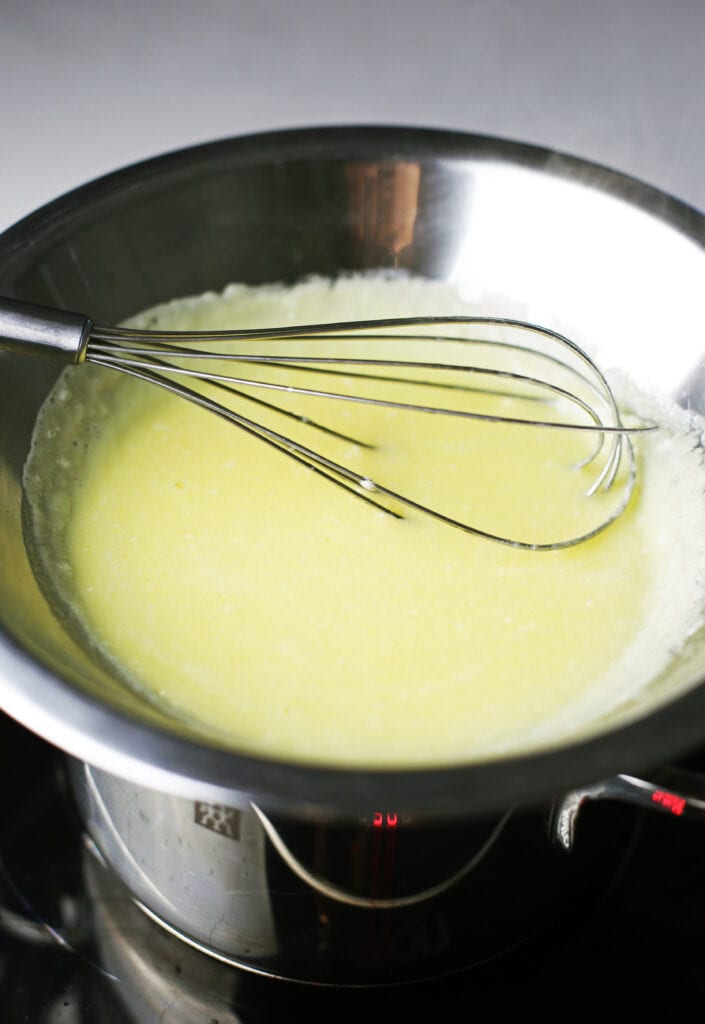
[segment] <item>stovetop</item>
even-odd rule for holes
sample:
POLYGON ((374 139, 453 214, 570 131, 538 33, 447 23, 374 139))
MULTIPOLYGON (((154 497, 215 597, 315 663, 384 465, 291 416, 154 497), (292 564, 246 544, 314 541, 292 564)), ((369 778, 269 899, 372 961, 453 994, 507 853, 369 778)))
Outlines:
MULTIPOLYGON (((413 1021, 469 1019, 474 1007, 487 1006, 498 1020, 564 1020, 577 1011, 610 1013, 617 1005, 678 1021, 705 1007, 705 825, 639 813, 618 805, 590 806, 581 827, 582 842, 612 842, 619 831, 619 852, 610 871, 577 898, 573 892, 551 923, 495 958, 443 977, 385 988, 326 988, 271 979, 220 964, 188 948, 147 920, 87 849, 79 824, 62 790, 59 754, 7 718, 0 717, 2 824, 0 834, 0 1021, 9 1024, 224 1024, 259 1022, 401 1019, 413 1021)), ((473 929, 472 906, 468 907, 468 930, 473 929)))

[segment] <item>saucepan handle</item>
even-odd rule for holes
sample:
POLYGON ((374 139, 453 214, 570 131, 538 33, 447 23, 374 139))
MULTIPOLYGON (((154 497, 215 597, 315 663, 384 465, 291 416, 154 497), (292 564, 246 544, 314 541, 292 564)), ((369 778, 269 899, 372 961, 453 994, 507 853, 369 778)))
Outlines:
POLYGON ((694 819, 699 817, 705 821, 705 774, 665 765, 649 773, 649 778, 620 774, 582 788, 571 790, 555 805, 551 828, 555 842, 568 852, 574 845, 577 822, 581 809, 587 802, 595 800, 616 800, 680 818, 694 819))

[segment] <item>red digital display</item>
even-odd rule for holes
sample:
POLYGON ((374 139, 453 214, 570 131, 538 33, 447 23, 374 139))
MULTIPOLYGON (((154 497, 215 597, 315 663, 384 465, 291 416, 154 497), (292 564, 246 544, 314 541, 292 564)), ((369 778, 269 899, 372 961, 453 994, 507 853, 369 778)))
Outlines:
POLYGON ((670 792, 658 790, 654 792, 651 797, 652 801, 660 804, 674 815, 681 816, 686 806, 686 800, 670 792))
POLYGON ((377 828, 395 828, 398 823, 398 816, 396 812, 386 812, 376 811, 373 815, 373 825, 377 828))

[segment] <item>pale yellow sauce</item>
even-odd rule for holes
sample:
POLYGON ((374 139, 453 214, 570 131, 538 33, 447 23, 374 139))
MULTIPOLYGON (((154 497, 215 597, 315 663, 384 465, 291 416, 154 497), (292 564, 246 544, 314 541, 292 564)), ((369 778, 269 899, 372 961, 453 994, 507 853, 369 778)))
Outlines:
MULTIPOLYGON (((673 458, 693 458, 690 444, 660 435, 639 444, 639 488, 626 514, 599 538, 569 550, 535 553, 498 546, 411 513, 401 522, 367 506, 221 420, 149 387, 81 367, 61 383, 39 425, 26 481, 40 539, 53 560, 54 582, 100 648, 141 691, 239 749, 298 760, 351 765, 404 765, 461 762, 554 742, 585 729, 640 690, 699 621, 700 583, 682 584, 682 565, 705 559, 689 542, 693 524, 681 526, 683 556, 673 556, 674 526, 661 497, 692 504, 692 466, 673 481, 673 458), (69 444, 79 426, 89 447, 69 444)), ((616 498, 583 496, 595 470, 570 468, 585 450, 585 440, 542 430, 475 424, 324 402, 305 411, 352 434, 381 443, 371 455, 350 442, 328 441, 274 417, 266 420, 367 475, 491 531, 543 541, 588 529, 616 498)), ((394 313, 453 311, 463 308, 447 288, 414 282, 352 282, 311 282, 289 291, 232 289, 226 294, 164 307, 159 313, 160 326, 186 330, 394 313)), ((488 411, 525 409, 521 401, 492 397, 481 400, 488 411)), ((244 414, 262 418, 248 405, 244 414)))

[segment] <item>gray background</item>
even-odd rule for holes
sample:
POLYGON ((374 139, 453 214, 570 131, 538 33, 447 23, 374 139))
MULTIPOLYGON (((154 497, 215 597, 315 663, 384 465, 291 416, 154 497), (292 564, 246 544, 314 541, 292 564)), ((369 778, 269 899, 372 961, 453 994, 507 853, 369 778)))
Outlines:
POLYGON ((54 196, 97 175, 159 152, 210 139, 270 128, 333 123, 400 123, 485 132, 557 148, 626 171, 705 209, 705 44, 705 0, 356 0, 190 0, 0 0, 0 229, 54 196))

